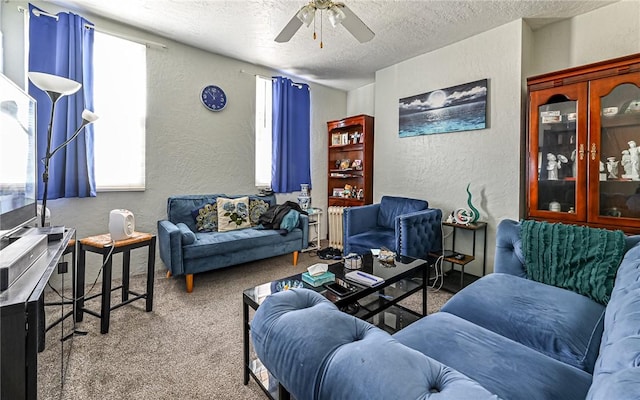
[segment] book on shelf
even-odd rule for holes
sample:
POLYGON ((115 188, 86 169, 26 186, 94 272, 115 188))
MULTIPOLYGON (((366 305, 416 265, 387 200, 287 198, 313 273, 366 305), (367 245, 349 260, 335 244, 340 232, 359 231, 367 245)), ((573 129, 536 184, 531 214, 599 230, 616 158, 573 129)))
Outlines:
POLYGON ((335 276, 332 272, 328 271, 320 275, 314 276, 310 275, 307 271, 302 274, 302 280, 306 283, 314 287, 318 287, 326 283, 330 283, 335 281, 335 276))

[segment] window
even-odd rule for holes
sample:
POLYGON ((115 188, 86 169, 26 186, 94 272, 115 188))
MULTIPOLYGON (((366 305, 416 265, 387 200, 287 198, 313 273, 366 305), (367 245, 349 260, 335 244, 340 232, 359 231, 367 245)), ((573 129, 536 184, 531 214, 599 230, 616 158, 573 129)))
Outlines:
POLYGON ((94 109, 99 118, 94 125, 95 178, 98 191, 145 190, 146 82, 146 46, 141 44, 96 31, 94 38, 94 109))
POLYGON ((256 94, 255 149, 255 183, 256 187, 271 187, 272 151, 272 83, 271 78, 267 78, 256 76, 256 94))

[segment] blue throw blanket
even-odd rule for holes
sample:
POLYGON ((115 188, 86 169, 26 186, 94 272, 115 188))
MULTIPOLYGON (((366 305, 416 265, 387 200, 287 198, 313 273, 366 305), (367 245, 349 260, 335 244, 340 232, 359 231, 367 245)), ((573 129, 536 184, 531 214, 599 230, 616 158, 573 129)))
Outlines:
POLYGON ((570 290, 588 297, 602 304, 608 304, 618 267, 624 254, 625 241, 623 232, 580 226, 524 220, 521 224, 522 247, 525 259, 525 267, 528 279, 570 290))

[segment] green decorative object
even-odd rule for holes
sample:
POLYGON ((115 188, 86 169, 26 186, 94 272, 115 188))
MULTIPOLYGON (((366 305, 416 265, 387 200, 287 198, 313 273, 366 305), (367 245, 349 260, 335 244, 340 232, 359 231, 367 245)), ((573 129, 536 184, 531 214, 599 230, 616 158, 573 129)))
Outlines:
POLYGON ((472 195, 469 189, 470 187, 470 182, 467 186, 466 190, 468 194, 468 200, 467 202, 472 214, 473 214, 472 218, 470 222, 473 223, 477 222, 479 218, 479 211, 473 206, 472 201, 472 195))

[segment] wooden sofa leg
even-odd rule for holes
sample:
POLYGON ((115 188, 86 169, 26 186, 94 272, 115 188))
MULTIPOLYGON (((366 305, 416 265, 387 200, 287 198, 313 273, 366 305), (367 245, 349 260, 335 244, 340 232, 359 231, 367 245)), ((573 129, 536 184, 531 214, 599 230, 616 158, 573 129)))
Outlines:
POLYGON ((186 274, 186 289, 187 293, 192 293, 193 289, 193 274, 186 274))
POLYGON ((297 251, 296 250, 293 254, 293 265, 296 266, 297 264, 299 252, 297 251))
POLYGON ((171 278, 172 276, 172 274, 170 270, 168 270, 166 274, 166 278, 171 278))

